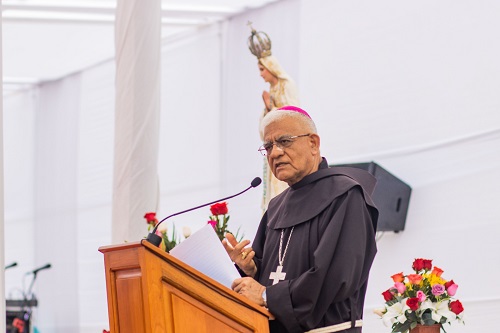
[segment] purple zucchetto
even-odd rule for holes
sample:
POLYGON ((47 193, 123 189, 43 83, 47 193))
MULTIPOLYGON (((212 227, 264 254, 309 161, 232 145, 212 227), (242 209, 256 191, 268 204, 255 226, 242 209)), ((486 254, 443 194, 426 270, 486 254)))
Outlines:
POLYGON ((289 105, 288 106, 284 106, 276 110, 276 111, 283 110, 292 111, 300 113, 306 116, 311 119, 312 119, 308 113, 304 110, 298 107, 289 105))

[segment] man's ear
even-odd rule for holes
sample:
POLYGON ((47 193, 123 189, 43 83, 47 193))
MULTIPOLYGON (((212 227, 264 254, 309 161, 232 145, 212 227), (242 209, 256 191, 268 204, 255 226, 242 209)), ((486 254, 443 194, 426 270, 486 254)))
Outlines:
POLYGON ((310 140, 309 140, 311 148, 315 149, 315 150, 319 151, 320 145, 320 138, 318 134, 312 133, 309 137, 310 140))

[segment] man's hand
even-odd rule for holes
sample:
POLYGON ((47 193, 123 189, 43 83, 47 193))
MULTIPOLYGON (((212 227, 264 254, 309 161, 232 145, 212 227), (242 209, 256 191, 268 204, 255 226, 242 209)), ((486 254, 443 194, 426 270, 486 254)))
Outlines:
POLYGON ((231 288, 238 293, 246 297, 250 300, 260 305, 265 306, 265 302, 262 297, 263 291, 264 293, 265 287, 260 284, 252 278, 248 277, 244 277, 244 278, 235 279, 231 287, 231 288))
POLYGON ((255 253, 251 247, 245 247, 251 242, 248 240, 243 240, 242 242, 238 243, 234 236, 230 233, 226 233, 226 237, 222 242, 223 245, 232 261, 237 264, 240 269, 247 275, 254 277, 257 271, 257 268, 253 260, 255 253))

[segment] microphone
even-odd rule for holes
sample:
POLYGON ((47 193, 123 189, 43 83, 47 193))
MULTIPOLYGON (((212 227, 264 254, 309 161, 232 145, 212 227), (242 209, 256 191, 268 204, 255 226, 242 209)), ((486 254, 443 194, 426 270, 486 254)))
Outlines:
POLYGON ((162 238, 156 234, 156 232, 160 224, 169 218, 191 211, 213 204, 222 201, 227 200, 240 195, 252 188, 259 186, 262 182, 261 178, 257 177, 252 180, 252 181, 250 186, 244 190, 234 195, 217 200, 191 208, 185 210, 168 216, 159 221, 154 228, 148 235, 146 239, 155 246, 159 246, 162 240, 162 238))
POLYGON ((40 271, 43 270, 51 268, 51 264, 49 263, 45 265, 35 269, 25 274, 29 274, 31 273, 35 275, 40 271))
POLYGON ((5 267, 4 269, 8 269, 16 266, 19 264, 16 262, 14 262, 6 266, 5 267))

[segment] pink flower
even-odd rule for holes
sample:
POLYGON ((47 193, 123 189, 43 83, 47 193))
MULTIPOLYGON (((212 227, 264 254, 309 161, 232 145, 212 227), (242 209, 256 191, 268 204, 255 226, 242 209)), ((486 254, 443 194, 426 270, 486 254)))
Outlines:
POLYGON ((454 296, 455 295, 458 288, 458 285, 453 283, 449 287, 448 285, 447 291, 450 296, 454 296))
POLYGON ((218 221, 211 220, 210 220, 206 223, 212 225, 212 226, 215 230, 217 222, 218 221))
POLYGON ((442 294, 446 291, 444 286, 440 284, 436 284, 432 286, 432 294, 436 296, 438 296, 442 294))
POLYGON ((417 294, 417 298, 420 303, 424 302, 426 299, 427 298, 424 292, 420 290, 418 290, 416 296, 417 294))
POLYGON ((406 288, 405 284, 401 282, 396 282, 394 285, 395 288, 397 289, 398 293, 403 294, 405 292, 406 288))

